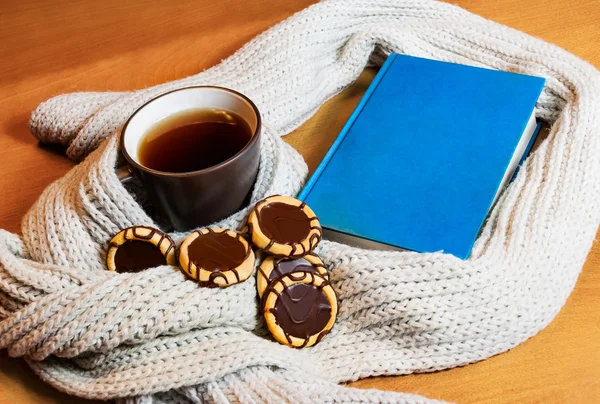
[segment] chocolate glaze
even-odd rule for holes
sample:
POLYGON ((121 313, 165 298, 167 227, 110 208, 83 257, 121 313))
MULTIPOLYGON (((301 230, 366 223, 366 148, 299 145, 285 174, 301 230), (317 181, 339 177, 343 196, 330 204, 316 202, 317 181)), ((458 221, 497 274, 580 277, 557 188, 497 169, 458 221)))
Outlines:
MULTIPOLYGON (((232 237, 225 232, 218 233, 210 230, 208 234, 200 234, 188 247, 188 253, 189 261, 201 269, 217 273, 238 267, 248 256, 248 252, 238 237, 232 237)), ((225 278, 222 274, 215 275, 225 278)))
MULTIPOLYGON (((279 295, 275 303, 274 307, 269 310, 275 317, 277 323, 285 333, 287 338, 291 343, 290 336, 304 339, 308 342, 309 337, 321 333, 331 318, 332 312, 332 308, 328 298, 321 288, 329 283, 325 282, 319 287, 309 284, 301 283, 297 283, 285 288, 279 295)), ((305 272, 304 276, 309 275, 305 272)))
POLYGON ((166 259, 158 247, 149 242, 137 240, 128 240, 117 248, 114 259, 116 270, 118 272, 138 272, 148 268, 150 268, 162 265, 166 265, 166 259))
POLYGON ((314 273, 319 274, 317 267, 302 257, 298 259, 284 259, 275 261, 273 270, 271 272, 268 278, 269 283, 274 280, 288 273, 301 271, 314 273))
POLYGON ((263 207, 258 214, 258 221, 261 229, 268 238, 277 243, 286 244, 300 243, 307 238, 311 230, 311 221, 313 218, 308 217, 302 208, 303 206, 295 206, 279 202, 273 202, 263 207))

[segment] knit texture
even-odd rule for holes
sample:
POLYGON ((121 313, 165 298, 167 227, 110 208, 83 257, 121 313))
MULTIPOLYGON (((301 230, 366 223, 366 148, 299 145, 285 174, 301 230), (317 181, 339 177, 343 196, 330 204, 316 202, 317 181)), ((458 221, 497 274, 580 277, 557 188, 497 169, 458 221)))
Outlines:
MULTIPOLYGON (((337 384, 375 375, 397 375, 438 370, 475 362, 507 350, 536 334, 555 317, 573 288, 599 224, 600 176, 600 73, 590 65, 552 45, 471 14, 455 6, 436 1, 330 0, 311 6, 257 37, 221 64, 195 76, 138 91, 122 93, 80 93, 58 96, 40 105, 31 117, 31 131, 42 141, 66 144, 71 159, 86 159, 46 189, 22 221, 22 237, 0 230, 0 346, 14 356, 23 356, 42 379, 64 392, 87 398, 118 398, 137 403, 230 402, 429 402, 414 395, 347 388, 337 384), (491 212, 468 261, 462 261, 448 254, 369 251, 322 240, 317 251, 331 272, 331 280, 339 298, 339 318, 332 332, 313 348, 297 350, 273 342, 259 314, 254 279, 225 289, 203 289, 172 267, 164 266, 131 275, 106 272, 104 262, 108 239, 120 229, 133 225, 156 225, 134 197, 120 184, 114 172, 118 156, 115 131, 136 108, 156 95, 183 86, 209 84, 234 88, 254 99, 262 114, 265 128, 258 179, 252 195, 252 204, 270 194, 296 195, 306 177, 307 168, 299 154, 279 138, 303 123, 327 100, 352 83, 368 64, 378 65, 392 52, 542 76, 548 81, 536 108, 537 118, 552 123, 550 134, 529 158, 491 212)), ((217 225, 239 230, 248 212, 247 207, 217 225)), ((172 234, 177 241, 187 234, 172 234)))

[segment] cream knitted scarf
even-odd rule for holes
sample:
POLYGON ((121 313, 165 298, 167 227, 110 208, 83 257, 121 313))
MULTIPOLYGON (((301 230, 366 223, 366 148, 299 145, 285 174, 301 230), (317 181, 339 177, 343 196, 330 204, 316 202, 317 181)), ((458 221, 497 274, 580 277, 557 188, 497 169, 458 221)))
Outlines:
MULTIPOLYGON (((561 49, 448 4, 421 0, 330 0, 315 4, 262 34, 221 64, 197 75, 144 90, 125 93, 75 93, 56 97, 41 105, 32 115, 31 130, 41 141, 64 143, 72 159, 88 158, 46 189, 22 221, 22 237, 0 230, 0 344, 14 356, 23 356, 42 379, 66 393, 88 398, 125 398, 139 402, 292 402, 361 401, 427 402, 414 395, 347 388, 336 384, 374 375, 394 375, 432 371, 471 363, 508 350, 540 331, 556 316, 574 286, 599 224, 600 176, 600 74, 593 67, 561 49), (324 241, 317 250, 330 269, 332 282, 339 295, 340 311, 334 331, 313 348, 295 350, 271 341, 258 313, 254 279, 226 289, 203 289, 168 265, 133 274, 117 274, 103 270, 106 241, 122 227, 154 224, 117 179, 114 171, 117 155, 114 133, 136 107, 160 93, 187 85, 212 84, 234 88, 250 96, 260 108, 267 128, 262 146, 260 171, 252 202, 274 193, 295 195, 308 173, 301 156, 279 138, 305 122, 323 103, 349 85, 369 63, 380 65, 387 53, 394 52, 544 76, 548 81, 536 109, 537 117, 553 124, 550 134, 536 150, 494 208, 467 262, 442 254, 367 251, 324 241)), ((237 229, 248 212, 246 208, 219 224, 237 229)))

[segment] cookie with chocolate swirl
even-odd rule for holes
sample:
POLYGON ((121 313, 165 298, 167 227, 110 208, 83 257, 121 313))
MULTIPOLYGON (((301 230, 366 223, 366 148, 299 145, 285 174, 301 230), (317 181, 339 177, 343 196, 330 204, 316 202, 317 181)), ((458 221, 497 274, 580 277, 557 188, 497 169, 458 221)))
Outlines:
POLYGON ((314 252, 310 252, 301 258, 276 258, 272 256, 266 257, 260 265, 257 272, 256 278, 257 280, 256 285, 259 298, 262 298, 264 292, 269 284, 275 280, 286 274, 299 271, 310 272, 320 275, 329 281, 329 274, 322 260, 314 252))
POLYGON ((275 340, 282 344, 297 348, 309 347, 318 343, 332 328, 336 320, 338 309, 337 299, 334 290, 329 282, 321 276, 311 272, 299 271, 286 274, 269 284, 263 296, 262 303, 263 314, 268 328, 275 340))
POLYGON ((108 246, 106 262, 109 270, 122 273, 127 272, 138 272, 146 269, 163 265, 176 265, 175 248, 175 244, 171 238, 166 234, 159 230, 148 226, 134 226, 125 229, 116 234, 110 241, 108 246))
POLYGON ((179 249, 179 262, 181 270, 187 275, 198 282, 201 286, 212 287, 227 287, 244 281, 250 277, 254 269, 255 255, 248 242, 237 233, 230 230, 219 228, 203 228, 192 233, 184 240, 179 249))
POLYGON ((322 231, 320 223, 314 212, 303 202, 291 197, 275 195, 258 202, 248 218, 248 227, 253 244, 267 253, 279 257, 297 258, 303 256, 314 249, 322 237, 322 231))

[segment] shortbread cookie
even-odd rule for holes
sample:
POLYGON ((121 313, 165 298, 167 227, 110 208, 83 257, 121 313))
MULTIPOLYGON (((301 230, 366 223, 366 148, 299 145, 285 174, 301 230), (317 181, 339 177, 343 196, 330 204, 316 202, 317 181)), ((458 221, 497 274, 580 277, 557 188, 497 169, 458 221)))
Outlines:
POLYGON ((164 265, 176 265, 175 244, 171 238, 166 234, 155 228, 144 226, 134 226, 125 229, 116 234, 110 241, 107 253, 107 266, 109 270, 120 272, 138 272, 148 268, 164 265))
POLYGON ((299 271, 310 272, 323 276, 327 280, 329 280, 329 275, 325 266, 320 258, 314 253, 310 252, 301 258, 275 258, 271 256, 266 257, 264 261, 260 265, 256 276, 257 282, 256 284, 259 297, 261 299, 268 284, 286 274, 299 271))
POLYGON ((328 280, 319 275, 309 272, 300 271, 287 274, 270 283, 265 291, 262 301, 263 314, 269 330, 275 339, 282 344, 298 348, 309 347, 319 342, 332 328, 336 319, 338 308, 336 295, 328 280))
POLYGON ((316 247, 322 236, 322 230, 318 219, 312 210, 303 202, 291 197, 278 195, 269 197, 257 203, 248 219, 248 225, 253 244, 267 253, 279 257, 288 257, 293 258, 302 257, 316 247))
POLYGON ((230 230, 219 228, 203 228, 192 233, 184 240, 179 250, 179 263, 183 272, 193 279, 198 281, 200 285, 210 287, 226 287, 247 280, 253 272, 255 257, 254 253, 248 242, 237 233, 230 230))

